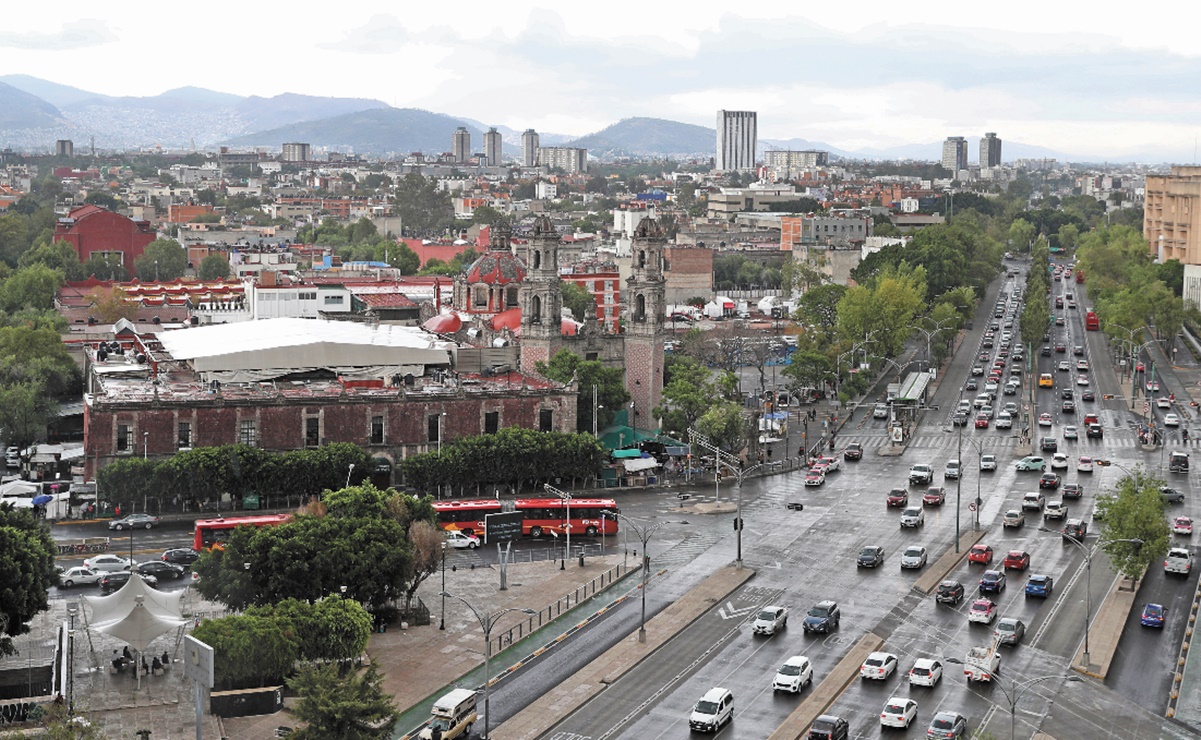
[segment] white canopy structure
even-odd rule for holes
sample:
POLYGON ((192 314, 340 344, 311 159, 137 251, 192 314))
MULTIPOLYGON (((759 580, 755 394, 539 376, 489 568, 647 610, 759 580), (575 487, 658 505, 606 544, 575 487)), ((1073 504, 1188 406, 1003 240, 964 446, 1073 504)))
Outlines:
POLYGON ((143 653, 153 640, 163 634, 186 624, 188 620, 182 617, 179 601, 183 595, 183 591, 163 592, 150 588, 139 575, 133 574, 125 585, 115 593, 107 596, 83 596, 84 601, 92 607, 92 617, 89 623, 90 628, 122 640, 139 653, 143 653))

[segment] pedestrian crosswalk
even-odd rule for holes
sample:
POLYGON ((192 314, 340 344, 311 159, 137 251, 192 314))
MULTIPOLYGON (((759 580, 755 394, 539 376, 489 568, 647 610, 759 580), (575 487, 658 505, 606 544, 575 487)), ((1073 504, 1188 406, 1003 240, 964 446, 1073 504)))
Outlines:
MULTIPOLYGON (((1074 450, 1099 452, 1110 449, 1133 449, 1142 448, 1135 433, 1128 429, 1111 430, 1101 441, 1084 438, 1073 441, 1060 439, 1061 451, 1067 451, 1065 444, 1074 450)), ((978 445, 981 449, 991 452, 1010 450, 1028 446, 1030 442, 1020 442, 1018 437, 1010 435, 964 435, 964 447, 978 445)), ((911 437, 906 444, 907 448, 923 449, 936 448, 943 449, 955 447, 958 443, 958 434, 945 433, 920 433, 911 437)), ((844 434, 839 436, 839 444, 858 443, 868 452, 893 446, 888 438, 878 434, 844 434)), ((1168 446, 1174 448, 1181 445, 1170 439, 1168 446)), ((1043 435, 1036 434, 1035 439, 1043 435)))

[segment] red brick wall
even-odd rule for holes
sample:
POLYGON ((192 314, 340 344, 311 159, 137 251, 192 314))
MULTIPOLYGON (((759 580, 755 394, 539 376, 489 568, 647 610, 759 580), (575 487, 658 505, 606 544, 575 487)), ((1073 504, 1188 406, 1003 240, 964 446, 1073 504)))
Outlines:
POLYGON ((81 262, 86 262, 94 252, 121 252, 127 268, 132 269, 135 260, 141 256, 146 246, 155 239, 155 233, 149 226, 141 227, 135 222, 119 214, 103 211, 86 215, 70 227, 56 226, 55 241, 67 241, 73 245, 81 262))

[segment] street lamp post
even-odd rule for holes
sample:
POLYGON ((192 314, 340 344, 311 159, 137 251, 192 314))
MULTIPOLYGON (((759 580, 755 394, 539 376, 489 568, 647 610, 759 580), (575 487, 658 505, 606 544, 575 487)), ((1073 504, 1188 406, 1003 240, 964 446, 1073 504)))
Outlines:
POLYGON ((635 534, 642 543, 642 581, 640 589, 641 593, 641 613, 638 640, 641 644, 646 642, 646 632, 645 628, 646 614, 646 594, 650 561, 647 549, 650 538, 663 526, 663 522, 643 523, 626 515, 618 514, 618 518, 624 522, 627 527, 634 530, 635 534))
POLYGON ((348 467, 348 473, 345 486, 347 489, 350 485, 351 476, 352 476, 355 465, 354 463, 350 463, 348 467))
MULTIPOLYGON (((1081 550, 1084 554, 1086 569, 1086 610, 1084 614, 1084 648, 1082 658, 1082 667, 1088 669, 1091 664, 1089 636, 1091 619, 1091 565, 1092 555, 1103 542, 1099 541, 1090 548, 1082 542, 1073 537, 1063 536, 1064 541, 1070 542, 1081 550)), ((1111 540, 1104 544, 1117 543, 1129 543, 1142 546, 1143 540, 1137 538, 1123 539, 1111 540)), ((1044 533, 1063 534, 1058 531, 1041 525, 1037 530, 1044 533)))
POLYGON ((481 740, 489 740, 490 717, 489 706, 491 677, 490 672, 491 644, 491 633, 497 622, 506 614, 512 612, 518 612, 530 615, 535 615, 534 610, 526 608, 504 608, 490 612, 482 613, 463 597, 447 593, 443 591, 442 596, 456 599, 462 602, 473 614, 477 619, 481 627, 485 640, 484 710, 484 730, 481 736, 481 740))
POLYGON ((68 634, 68 673, 66 679, 67 707, 68 715, 73 717, 74 697, 74 654, 75 632, 75 618, 78 612, 78 607, 73 604, 68 606, 67 610, 69 619, 68 634))
MULTIPOLYGON (((1021 681, 1003 678, 999 673, 993 673, 990 678, 1002 692, 1009 706, 1010 720, 1010 729, 1009 736, 1010 740, 1015 740, 1016 710, 1017 704, 1028 689, 1041 682, 1058 679, 1070 682, 1084 682, 1079 676, 1057 674, 1038 677, 1021 681)), ((955 657, 947 657, 946 662, 961 665, 965 662, 955 657)))
POLYGON ((564 556, 561 562, 561 570, 565 570, 565 564, 566 558, 570 556, 570 532, 571 526, 570 507, 572 498, 571 494, 560 490, 548 484, 544 484, 544 490, 549 493, 556 496, 561 500, 565 502, 566 508, 566 516, 564 529, 566 530, 566 536, 564 556))
POLYGON ((148 456, 148 438, 149 434, 148 430, 143 432, 144 442, 144 450, 143 459, 146 460, 148 456))
POLYGON ((707 437, 693 429, 689 429, 690 441, 711 452, 715 459, 715 468, 720 469, 723 465, 735 476, 737 483, 737 506, 735 526, 737 547, 736 564, 739 569, 742 565, 742 531, 743 527, 742 512, 742 486, 745 476, 762 466, 761 462, 746 468, 741 461, 710 442, 707 437))
POLYGON ((445 540, 441 542, 441 594, 441 613, 439 630, 444 632, 445 628, 446 579, 446 568, 445 570, 447 544, 445 540))

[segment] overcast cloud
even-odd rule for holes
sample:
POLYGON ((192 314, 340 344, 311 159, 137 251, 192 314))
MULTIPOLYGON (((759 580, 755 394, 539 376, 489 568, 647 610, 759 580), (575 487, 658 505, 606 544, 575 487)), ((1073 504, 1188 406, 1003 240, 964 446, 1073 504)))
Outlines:
POLYGON ((67 2, 9 8, 0 37, 0 74, 22 73, 108 95, 153 95, 185 84, 244 95, 302 94, 376 98, 396 107, 417 107, 522 129, 584 135, 629 116, 651 116, 710 126, 718 108, 757 110, 761 138, 803 138, 849 149, 936 142, 950 135, 976 136, 994 130, 1004 139, 1078 154, 1120 157, 1129 152, 1162 152, 1165 160, 1192 151, 1201 129, 1197 80, 1201 79, 1201 41, 1195 36, 1201 5, 1175 7, 1170 28, 1138 13, 1104 13, 1100 7, 1018 0, 1002 6, 939 2, 905 6, 873 0, 815 8, 771 0, 706 15, 697 5, 614 0, 601 4, 542 4, 525 0, 398 5, 380 0, 353 0, 319 11, 292 5, 212 0, 200 6, 177 7, 137 0, 118 3, 104 20, 60 20, 95 14, 95 4, 67 2))

